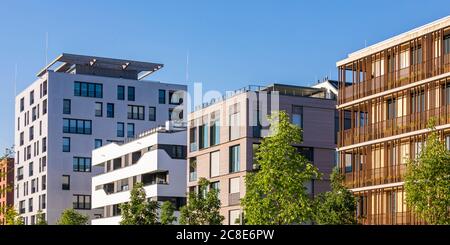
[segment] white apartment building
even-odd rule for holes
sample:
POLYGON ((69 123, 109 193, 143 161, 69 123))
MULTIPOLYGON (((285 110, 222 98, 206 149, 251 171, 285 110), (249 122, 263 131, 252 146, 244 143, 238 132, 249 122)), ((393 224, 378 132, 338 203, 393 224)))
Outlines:
POLYGON ((36 220, 36 214, 40 209, 44 213, 49 224, 55 224, 65 208, 73 208, 90 216, 90 218, 103 216, 102 210, 91 210, 91 178, 103 172, 103 168, 92 166, 92 150, 110 142, 121 143, 133 138, 140 132, 163 125, 165 121, 183 117, 184 105, 183 100, 187 86, 146 81, 141 80, 164 66, 161 64, 68 54, 62 54, 37 74, 38 79, 16 96, 15 109, 15 149, 16 153, 15 164, 15 205, 26 224, 33 224, 36 220))
POLYGON ((100 167, 104 169, 104 173, 92 178, 92 207, 95 209, 103 209, 103 214, 101 218, 91 220, 93 225, 117 225, 121 220, 120 204, 130 201, 130 192, 134 184, 139 182, 143 183, 147 198, 158 202, 171 201, 176 208, 175 215, 179 215, 178 209, 186 203, 186 146, 187 138, 186 127, 174 127, 172 122, 167 122, 165 127, 161 127, 155 128, 141 134, 134 140, 121 145, 116 143, 112 143, 97 149, 92 152, 92 163, 94 167, 100 167))

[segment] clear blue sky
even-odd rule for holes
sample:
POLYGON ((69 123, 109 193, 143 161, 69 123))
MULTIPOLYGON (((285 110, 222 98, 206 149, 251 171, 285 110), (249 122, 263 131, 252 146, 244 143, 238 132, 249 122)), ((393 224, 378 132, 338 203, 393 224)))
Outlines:
POLYGON ((0 80, 2 86, 0 90, 0 151, 13 144, 14 124, 14 66, 18 64, 17 91, 22 90, 35 80, 35 75, 45 64, 45 35, 49 32, 49 61, 63 52, 132 59, 165 63, 165 67, 149 78, 166 82, 186 83, 186 55, 189 49, 189 86, 194 81, 203 83, 204 90, 213 89, 223 91, 236 89, 249 84, 265 84, 273 82, 310 85, 318 79, 331 74, 331 78, 336 78, 335 62, 352 52, 369 45, 450 14, 448 1, 357 1, 245 1, 241 0, 213 1, 173 1, 169 0, 147 1, 82 0, 72 1, 2 0, 0 9, 0 80))

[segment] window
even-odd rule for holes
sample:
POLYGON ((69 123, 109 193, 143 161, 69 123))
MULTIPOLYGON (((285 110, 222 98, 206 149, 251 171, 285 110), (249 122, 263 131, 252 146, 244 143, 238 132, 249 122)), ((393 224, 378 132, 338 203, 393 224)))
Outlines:
POLYGON ((36 107, 33 107, 32 110, 32 122, 34 122, 37 118, 36 107))
POLYGON ((41 179, 41 188, 42 190, 46 190, 46 175, 43 175, 41 179))
POLYGON ((46 194, 42 194, 40 197, 40 202, 41 202, 40 206, 41 204, 41 209, 46 209, 46 194))
POLYGON ((46 98, 43 102, 42 109, 43 113, 41 114, 45 115, 47 112, 47 100, 46 98))
POLYGON ((345 173, 353 172, 352 171, 352 154, 350 153, 346 153, 345 156, 345 173))
POLYGON ((149 121, 156 121, 156 107, 149 107, 149 121))
POLYGON ((107 103, 107 117, 110 118, 114 118, 114 113, 115 115, 114 108, 114 104, 112 103, 107 103))
POLYGON ((31 145, 29 145, 28 147, 27 145, 26 152, 26 154, 27 152, 26 157, 27 155, 26 160, 29 160, 31 157, 31 145))
POLYGON ((409 61, 409 50, 405 50, 400 53, 400 69, 403 69, 409 67, 410 62, 409 61))
POLYGON ((31 126, 29 129, 29 141, 32 141, 34 138, 34 126, 31 126))
POLYGON ((173 108, 169 108, 168 113, 168 120, 171 121, 172 119, 173 110, 175 110, 173 108))
POLYGON ((419 44, 419 46, 411 48, 411 64, 414 65, 421 64, 423 60, 422 59, 422 48, 419 44))
POLYGON ((118 169, 122 167, 122 158, 119 157, 119 158, 114 159, 113 162, 113 170, 114 170, 118 169))
POLYGON ((144 120, 144 106, 142 106, 128 105, 128 119, 140 120, 144 120))
POLYGON ((89 134, 89 136, 92 132, 92 122, 91 120, 71 119, 67 118, 63 119, 63 133, 83 134, 89 134))
POLYGON ((21 167, 17 169, 17 177, 18 181, 22 180, 23 178, 23 167, 21 167))
POLYGON ((70 152, 70 137, 63 137, 63 152, 70 152))
POLYGON ((74 84, 74 96, 88 97, 97 98, 102 98, 103 96, 103 85, 101 84, 93 83, 81 82, 75 81, 74 84))
POLYGON ((24 111, 24 98, 21 98, 20 101, 20 112, 24 111))
POLYGON ((142 154, 141 151, 135 151, 137 152, 133 152, 132 155, 132 164, 133 164, 137 163, 139 159, 140 159, 142 154))
POLYGON ((70 190, 70 175, 62 175, 62 190, 70 190))
POLYGON ((31 194, 35 193, 37 190, 37 186, 36 179, 32 179, 34 180, 31 180, 31 194))
POLYGON ((94 144, 94 148, 96 149, 101 147, 102 145, 102 139, 95 139, 94 144))
POLYGON ((425 100, 424 91, 417 91, 419 92, 412 93, 411 96, 411 113, 417 113, 424 112, 425 110, 425 100))
POLYGON ((216 145, 220 143, 220 124, 219 113, 217 112, 211 115, 210 134, 210 145, 212 146, 216 145))
POLYGON ((125 86, 123 86, 119 85, 117 88, 117 99, 120 100, 124 100, 125 98, 125 86))
POLYGON ((229 181, 230 181, 229 192, 231 194, 236 193, 240 193, 240 178, 238 177, 234 178, 230 178, 229 181))
POLYGON ((196 181, 197 179, 197 162, 196 158, 192 158, 190 159, 189 160, 189 181, 196 181))
POLYGON ((73 157, 73 171, 76 172, 91 172, 91 158, 83 157, 73 157))
POLYGON ((446 135, 448 136, 445 136, 445 141, 447 150, 450 150, 450 135, 446 135))
POLYGON ((120 122, 118 122, 117 125, 117 137, 124 137, 124 123, 120 122))
POLYGON ((135 127, 134 123, 128 123, 127 126, 127 137, 129 138, 133 138, 135 135, 135 127))
POLYGON ((158 93, 159 97, 159 104, 165 104, 166 102, 166 91, 164 90, 159 90, 159 95, 158 93))
POLYGON ((240 220, 240 210, 238 209, 236 210, 230 210, 229 213, 229 225, 240 225, 241 221, 240 220))
POLYGON ((29 165, 29 175, 30 177, 33 176, 33 162, 30 162, 29 165))
POLYGON ((210 153, 210 177, 214 177, 219 175, 220 174, 219 170, 220 160, 220 156, 219 151, 214 152, 210 153))
POLYGON ((236 172, 240 171, 240 147, 241 146, 238 145, 230 147, 230 154, 229 165, 229 169, 230 173, 236 172))
POLYGON ((135 101, 135 87, 133 87, 129 86, 128 89, 128 100, 131 101, 135 101))
POLYGON ((69 99, 64 99, 63 102, 63 114, 71 114, 71 100, 69 99))
POLYGON ((211 182, 210 187, 212 189, 217 190, 215 191, 220 191, 220 187, 219 185, 220 181, 214 181, 216 182, 211 182))
POLYGON ((181 96, 180 97, 181 93, 179 92, 173 91, 169 91, 169 104, 175 105, 179 105, 182 104, 183 100, 181 96))
POLYGON ((450 35, 446 35, 445 37, 444 35, 444 54, 450 54, 450 35))
POLYGON ((196 151, 198 146, 197 145, 197 129, 196 127, 192 127, 191 129, 190 127, 189 134, 190 150, 190 152, 196 151))
POLYGON ((25 200, 23 200, 19 202, 19 214, 24 214, 25 212, 25 200))
POLYGON ((120 182, 120 191, 128 191, 129 189, 129 179, 122 179, 120 182))
POLYGON ((74 209, 83 210, 87 210, 91 209, 91 196, 89 195, 73 195, 73 207, 74 209))
POLYGON ((34 104, 34 90, 30 92, 30 105, 34 104))
POLYGON ((387 102, 387 115, 388 119, 394 119, 396 116, 396 100, 394 99, 389 99, 387 102))
POLYGON ((42 140, 42 153, 45 153, 47 148, 47 143, 46 138, 45 136, 42 140))
POLYGON ((229 109, 229 120, 230 130, 229 134, 230 140, 233 140, 239 138, 240 134, 240 112, 239 103, 233 105, 231 105, 229 109))
POLYGON ((95 116, 98 117, 102 117, 103 115, 103 103, 101 102, 96 102, 95 105, 95 116))
POLYGON ((206 124, 199 126, 199 148, 202 149, 208 147, 208 130, 209 128, 207 124, 206 124))
POLYGON ((24 143, 24 132, 21 132, 20 135, 20 145, 21 147, 24 143))
POLYGON ((303 128, 303 108, 300 106, 293 106, 292 111, 292 123, 296 125, 301 128, 303 128))
POLYGON ((43 92, 42 95, 43 96, 47 95, 47 81, 44 81, 42 85, 43 92))

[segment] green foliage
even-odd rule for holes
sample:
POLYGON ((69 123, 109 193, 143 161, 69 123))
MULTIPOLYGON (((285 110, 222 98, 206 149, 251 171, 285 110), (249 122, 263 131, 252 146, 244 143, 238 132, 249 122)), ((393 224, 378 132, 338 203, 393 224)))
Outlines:
POLYGON ((45 218, 45 214, 41 211, 43 210, 38 210, 36 217, 36 225, 48 225, 48 224, 45 218))
POLYGON ((355 215, 356 207, 356 200, 352 192, 345 188, 342 183, 345 177, 340 173, 338 168, 335 168, 330 176, 331 180, 331 191, 318 195, 314 201, 314 221, 318 224, 340 225, 341 224, 355 224, 357 223, 355 215))
POLYGON ((161 214, 160 221, 162 225, 172 225, 177 219, 174 215, 175 208, 174 205, 169 201, 167 201, 163 203, 161 207, 161 214))
POLYGON ((264 225, 297 224, 309 221, 313 210, 312 209, 311 201, 306 189, 305 184, 313 179, 321 177, 318 171, 305 157, 298 153, 297 149, 293 145, 302 143, 302 129, 290 122, 289 117, 286 112, 282 111, 269 118, 271 125, 271 135, 263 139, 256 153, 256 158, 260 168, 257 172, 247 174, 246 179, 246 194, 242 201, 246 218, 246 223, 253 225, 259 224, 264 225))
POLYGON ((24 225, 24 223, 23 219, 18 213, 13 206, 7 206, 4 214, 5 220, 6 225, 24 225))
POLYGON ((219 212, 221 204, 218 195, 218 191, 209 187, 209 182, 204 178, 200 178, 199 181, 198 192, 190 192, 188 199, 188 204, 180 209, 180 218, 179 220, 180 224, 189 225, 219 225, 223 223, 224 218, 219 212))
POLYGON ((57 225, 87 225, 89 220, 88 216, 82 214, 78 212, 71 208, 72 209, 68 209, 64 210, 61 216, 57 222, 57 225))
POLYGON ((423 220, 430 224, 450 224, 450 153, 446 148, 445 144, 440 140, 439 136, 434 127, 434 121, 429 122, 429 128, 431 131, 421 152, 417 158, 410 160, 407 164, 407 172, 405 176, 405 188, 407 205, 412 208, 415 213, 423 220))
POLYGON ((126 203, 120 205, 122 219, 120 222, 121 225, 154 225, 158 223, 157 211, 159 207, 158 202, 154 201, 147 201, 146 194, 142 183, 136 183, 131 191, 130 198, 130 202, 126 203))

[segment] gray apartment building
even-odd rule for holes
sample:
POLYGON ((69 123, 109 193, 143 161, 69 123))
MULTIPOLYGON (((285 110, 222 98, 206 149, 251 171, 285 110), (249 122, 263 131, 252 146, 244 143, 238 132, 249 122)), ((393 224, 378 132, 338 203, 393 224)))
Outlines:
POLYGON ((65 208, 73 208, 92 217, 102 217, 103 210, 91 210, 91 177, 104 172, 102 168, 92 166, 91 154, 92 150, 110 142, 124 143, 143 131, 163 125, 168 120, 183 118, 185 85, 169 84, 142 80, 147 76, 161 69, 164 65, 155 63, 68 54, 62 54, 38 73, 38 79, 17 95, 15 105, 15 172, 14 189, 15 205, 26 224, 34 224, 36 220, 36 213, 40 210, 44 213, 49 224, 55 224, 65 208))
POLYGON ((314 195, 329 189, 329 174, 335 165, 336 155, 336 136, 337 128, 336 95, 329 93, 337 88, 337 83, 333 81, 327 81, 315 88, 278 84, 274 84, 264 87, 258 87, 252 86, 241 89, 212 103, 204 104, 188 115, 189 126, 188 145, 188 191, 196 191, 199 178, 203 177, 211 181, 211 188, 218 189, 221 202, 221 214, 225 217, 224 224, 237 224, 242 223, 242 208, 239 200, 245 196, 245 175, 250 171, 257 169, 253 157, 262 137, 267 136, 269 127, 264 121, 273 111, 284 110, 289 114, 292 122, 303 128, 303 143, 296 146, 300 152, 316 166, 324 175, 322 180, 314 180, 306 186, 310 194, 314 195))

